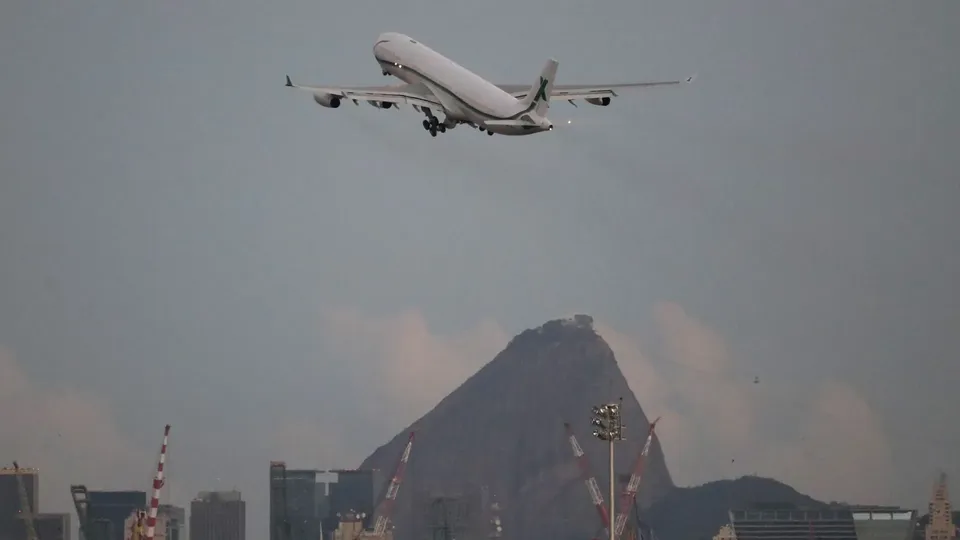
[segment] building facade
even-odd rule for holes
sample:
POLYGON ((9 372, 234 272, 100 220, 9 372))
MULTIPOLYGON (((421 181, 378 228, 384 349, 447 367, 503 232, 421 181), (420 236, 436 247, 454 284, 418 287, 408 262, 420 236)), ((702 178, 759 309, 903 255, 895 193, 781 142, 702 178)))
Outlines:
POLYGON ((717 534, 713 536, 713 540, 736 540, 736 535, 733 528, 729 523, 725 525, 721 526, 717 534))
POLYGON ((126 522, 129 516, 134 512, 146 508, 146 491, 88 491, 88 501, 89 525, 96 540, 124 540, 127 535, 126 522))
POLYGON ((358 513, 363 516, 364 526, 369 529, 372 525, 372 519, 375 509, 378 492, 381 488, 382 476, 378 470, 336 470, 337 478, 336 482, 330 484, 330 513, 334 515, 339 514, 343 515, 349 512, 358 513))
POLYGON ((323 511, 328 507, 326 484, 318 481, 318 471, 310 469, 288 470, 284 462, 271 462, 270 477, 270 540, 320 540, 323 528, 321 522, 324 515, 323 511))
POLYGON ((925 540, 955 540, 957 533, 952 517, 952 506, 949 499, 949 494, 947 484, 947 478, 945 474, 941 474, 938 481, 934 487, 933 493, 929 505, 929 521, 926 527, 925 534, 925 540))
POLYGON ((39 474, 36 469, 24 468, 17 470, 10 468, 0 468, 0 540, 20 540, 25 538, 25 524, 22 519, 21 515, 31 515, 39 511, 39 498, 38 494, 39 480, 39 474), (27 495, 28 503, 31 507, 27 514, 22 514, 18 478, 18 474, 27 495))
MULTIPOLYGON (((40 540, 71 540, 71 515, 66 513, 45 513, 36 515, 35 529, 40 540)), ((26 538, 25 530, 22 538, 26 538)))
POLYGON ((239 491, 227 492, 202 492, 191 503, 189 522, 189 534, 191 540, 245 540, 246 520, 246 505, 239 491))
POLYGON ((160 504, 158 510, 158 518, 162 515, 165 519, 165 528, 164 533, 167 540, 186 540, 186 513, 184 508, 168 504, 160 504))
POLYGON ((11 468, 0 468, 0 519, 18 516, 22 510, 20 504, 19 489, 17 479, 18 473, 26 491, 28 502, 31 506, 31 513, 37 513, 39 508, 39 473, 37 469, 27 468, 20 468, 18 472, 11 468))
POLYGON ((918 512, 897 507, 852 507, 851 511, 858 540, 909 540, 913 538, 918 512))
POLYGON ((0 540, 26 540, 28 535, 24 516, 32 516, 34 529, 41 540, 71 540, 70 514, 62 513, 40 513, 39 502, 39 470, 31 468, 0 468, 0 540), (21 507, 20 494, 20 483, 22 483, 29 507, 25 513, 21 507))
POLYGON ((736 540, 858 540, 852 514, 849 508, 805 509, 781 505, 748 510, 734 510, 729 512, 730 522, 736 540))
MULTIPOLYGON (((147 512, 142 509, 137 509, 125 520, 124 529, 124 540, 144 540, 147 526, 147 512)), ((168 533, 168 517, 158 512, 154 534, 154 540, 169 540, 168 533)))
POLYGON ((912 540, 917 516, 915 511, 894 507, 872 506, 839 506, 813 509, 790 507, 761 508, 749 510, 730 511, 730 525, 723 528, 714 539, 719 540, 912 540))

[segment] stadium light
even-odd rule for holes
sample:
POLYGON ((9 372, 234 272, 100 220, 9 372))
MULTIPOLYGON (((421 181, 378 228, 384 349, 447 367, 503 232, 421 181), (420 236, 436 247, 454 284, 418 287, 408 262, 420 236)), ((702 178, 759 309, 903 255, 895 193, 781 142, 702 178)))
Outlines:
POLYGON ((623 440, 623 425, 621 415, 622 397, 618 403, 609 403, 592 407, 593 416, 590 424, 595 428, 592 433, 594 437, 609 443, 609 484, 610 488, 609 503, 609 515, 611 520, 609 528, 609 540, 616 540, 614 523, 615 515, 614 503, 616 482, 614 460, 614 443, 623 440))

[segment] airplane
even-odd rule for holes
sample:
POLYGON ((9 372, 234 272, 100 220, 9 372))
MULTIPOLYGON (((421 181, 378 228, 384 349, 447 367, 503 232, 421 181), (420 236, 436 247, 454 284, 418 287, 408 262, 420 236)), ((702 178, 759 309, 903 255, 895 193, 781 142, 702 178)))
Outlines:
POLYGON ((387 32, 380 35, 372 49, 383 75, 398 77, 404 84, 388 86, 363 86, 349 87, 294 84, 288 74, 285 86, 312 92, 316 103, 327 108, 338 108, 343 100, 352 100, 356 106, 362 100, 379 109, 399 108, 400 104, 408 104, 426 115, 421 125, 434 137, 461 124, 466 124, 490 135, 526 135, 551 131, 555 127, 547 116, 551 98, 561 98, 576 106, 573 100, 582 99, 593 105, 607 106, 620 89, 676 85, 693 82, 695 75, 682 80, 594 85, 554 85, 558 62, 550 58, 532 85, 495 85, 407 35, 394 32, 387 32), (441 121, 433 111, 445 116, 441 121))

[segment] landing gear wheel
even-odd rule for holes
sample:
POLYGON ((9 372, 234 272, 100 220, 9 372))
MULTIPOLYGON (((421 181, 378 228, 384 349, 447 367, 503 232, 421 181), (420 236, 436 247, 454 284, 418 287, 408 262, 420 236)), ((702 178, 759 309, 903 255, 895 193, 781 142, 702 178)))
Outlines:
POLYGON ((425 130, 429 130, 431 128, 431 124, 428 119, 424 119, 422 122, 423 127, 425 130))
POLYGON ((437 130, 441 133, 445 133, 447 129, 447 126, 444 124, 439 124, 437 130))
POLYGON ((439 125, 439 119, 435 116, 431 116, 429 119, 431 125, 435 128, 439 125))
POLYGON ((435 127, 431 126, 431 127, 429 130, 432 137, 436 137, 437 135, 437 130, 435 127))
POLYGON ((487 131, 488 136, 492 136, 495 134, 491 131, 487 131))

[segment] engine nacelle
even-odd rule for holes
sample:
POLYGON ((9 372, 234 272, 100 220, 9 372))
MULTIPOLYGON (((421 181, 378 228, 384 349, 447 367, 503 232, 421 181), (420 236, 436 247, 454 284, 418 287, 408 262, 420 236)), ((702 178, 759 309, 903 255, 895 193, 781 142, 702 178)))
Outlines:
POLYGON ((604 97, 600 98, 587 98, 586 101, 591 104, 599 106, 608 106, 611 100, 610 97, 604 97))
POLYGON ((340 106, 340 97, 330 94, 321 94, 317 93, 319 94, 314 94, 314 98, 315 102, 325 107, 332 108, 336 108, 340 106))

